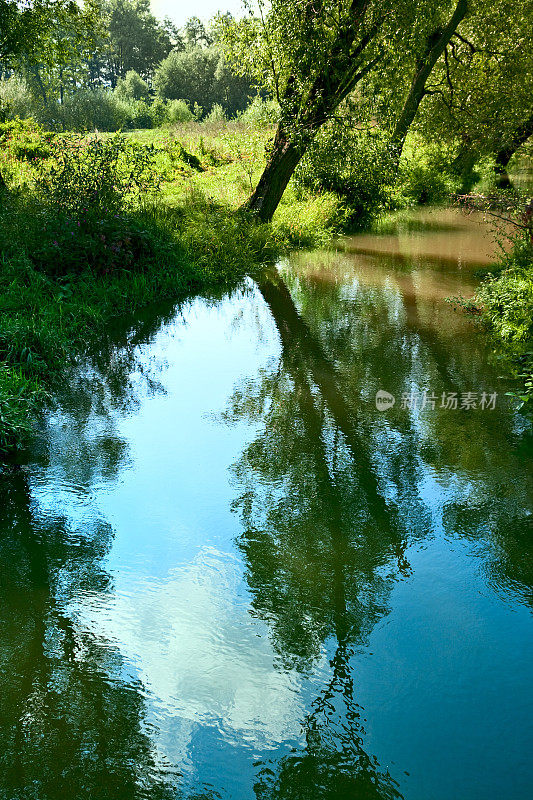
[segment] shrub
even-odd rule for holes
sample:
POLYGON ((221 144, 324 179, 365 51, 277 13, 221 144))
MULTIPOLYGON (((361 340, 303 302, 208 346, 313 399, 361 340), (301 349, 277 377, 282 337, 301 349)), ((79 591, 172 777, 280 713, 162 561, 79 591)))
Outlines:
POLYGON ((62 212, 70 214, 78 218, 88 212, 114 213, 130 206, 132 202, 158 186, 155 167, 155 149, 151 146, 146 146, 122 136, 84 138, 72 135, 52 141, 52 161, 41 168, 37 186, 44 202, 52 205, 62 212))
POLYGON ((215 103, 212 107, 211 110, 204 120, 206 122, 212 123, 223 122, 227 121, 227 118, 223 108, 219 103, 215 103))
POLYGON ((124 78, 120 78, 114 91, 117 96, 121 99, 134 100, 141 100, 148 102, 150 98, 150 91, 148 85, 135 70, 129 70, 126 74, 124 78))
POLYGON ((333 192, 343 198, 349 210, 352 222, 362 226, 381 210, 391 207, 392 188, 396 179, 396 171, 394 153, 384 132, 379 130, 361 130, 356 128, 353 120, 347 114, 334 120, 319 133, 295 172, 296 185, 317 192, 324 191, 333 192))
POLYGON ((274 124, 278 122, 280 113, 279 104, 273 100, 265 100, 259 96, 256 96, 243 112, 238 117, 241 121, 251 125, 263 125, 274 124))
POLYGON ((176 99, 168 102, 167 107, 167 120, 169 123, 176 124, 190 122, 195 119, 195 115, 185 100, 181 99, 176 99))
POLYGON ((23 120, 17 118, 0 124, 0 144, 5 147, 12 159, 30 161, 49 157, 51 153, 50 143, 53 137, 52 133, 47 133, 31 118, 23 120))
POLYGON ((477 294, 477 299, 483 307, 483 317, 490 327, 502 340, 514 344, 519 344, 533 340, 533 247, 528 236, 521 236, 515 240, 512 251, 506 255, 503 261, 504 270, 496 277, 488 277, 482 284, 477 294))
POLYGON ((514 367, 514 375, 521 383, 521 388, 516 395, 523 401, 533 406, 533 244, 529 231, 516 236, 511 251, 506 254, 502 262, 503 270, 497 277, 487 277, 476 294, 476 303, 481 306, 481 318, 505 354, 509 356, 514 367))
POLYGON ((6 80, 0 80, 0 105, 1 119, 4 121, 18 117, 20 118, 39 117, 42 109, 42 104, 37 101, 32 94, 26 82, 20 77, 14 75, 6 80))
POLYGON ((279 206, 274 216, 273 225, 278 236, 287 243, 302 247, 311 247, 323 244, 334 234, 341 232, 346 225, 347 213, 345 206, 336 194, 323 192, 320 196, 299 200, 286 198, 279 206))
POLYGON ((220 55, 214 48, 193 47, 183 51, 173 51, 164 59, 154 75, 154 87, 158 95, 166 100, 185 99, 189 104, 197 103, 204 108, 210 108, 213 101, 213 87, 215 79, 215 74, 220 55))
POLYGON ((436 204, 450 198, 452 194, 460 189, 461 179, 450 172, 451 154, 448 149, 440 146, 436 143, 429 143, 423 140, 418 136, 411 136, 405 145, 400 165, 400 174, 401 192, 408 202, 412 204, 436 204))
POLYGON ((64 130, 75 131, 86 131, 95 130, 112 132, 126 127, 130 121, 132 108, 131 102, 118 97, 112 92, 102 89, 87 89, 78 91, 66 97, 63 105, 58 106, 57 112, 59 121, 64 130))

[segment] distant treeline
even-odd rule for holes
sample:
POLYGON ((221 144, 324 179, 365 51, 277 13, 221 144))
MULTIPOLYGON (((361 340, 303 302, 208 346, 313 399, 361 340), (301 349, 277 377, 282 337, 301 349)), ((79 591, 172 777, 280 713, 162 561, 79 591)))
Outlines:
POLYGON ((67 26, 63 33, 69 45, 69 62, 61 64, 22 56, 8 66, 0 61, 0 119, 33 117, 51 129, 88 129, 113 130, 136 127, 152 127, 168 122, 180 122, 212 116, 216 118, 234 117, 243 111, 258 92, 249 79, 233 73, 224 59, 217 34, 221 19, 216 17, 207 27, 196 17, 191 17, 182 28, 176 27, 170 19, 158 20, 150 11, 149 0, 98 0, 93 9, 95 27, 97 32, 95 45, 90 47, 67 26))

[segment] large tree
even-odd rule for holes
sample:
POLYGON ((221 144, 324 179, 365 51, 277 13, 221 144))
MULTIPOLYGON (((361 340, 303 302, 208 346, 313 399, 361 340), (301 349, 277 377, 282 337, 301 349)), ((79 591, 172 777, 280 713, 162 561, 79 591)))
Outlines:
MULTIPOLYGON (((466 13, 465 0, 420 0, 415 3, 410 0, 308 0, 273 0, 268 5, 258 0, 256 12, 243 21, 225 24, 224 40, 228 55, 241 70, 254 76, 257 82, 271 91, 280 103, 281 116, 265 170, 247 206, 264 222, 271 218, 296 166, 319 129, 332 115, 338 106, 364 78, 374 73, 389 77, 397 71, 403 74, 415 63, 424 82, 442 52, 447 39, 466 13)), ((417 94, 417 78, 415 74, 414 85, 417 94)))
POLYGON ((533 51, 531 44, 533 37, 533 17, 531 0, 501 0, 488 4, 478 0, 476 6, 477 14, 469 17, 451 39, 426 88, 427 99, 417 124, 427 134, 459 143, 454 167, 466 177, 479 157, 494 154, 497 168, 504 171, 513 154, 533 133, 533 51))

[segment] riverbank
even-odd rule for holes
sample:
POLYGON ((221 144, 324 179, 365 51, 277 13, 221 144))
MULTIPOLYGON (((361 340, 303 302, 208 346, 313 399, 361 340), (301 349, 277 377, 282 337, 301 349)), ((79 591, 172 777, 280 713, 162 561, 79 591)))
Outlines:
POLYGON ((512 247, 496 266, 495 274, 485 279, 476 293, 475 302, 476 307, 475 311, 494 342, 496 350, 509 365, 508 369, 517 381, 517 389, 514 393, 518 399, 527 404, 529 408, 533 407, 533 242, 529 233, 524 233, 516 236, 512 247))
MULTIPOLYGON (((297 183, 290 184, 270 226, 257 225, 238 212, 262 172, 270 127, 236 123, 188 124, 173 128, 134 132, 125 137, 110 135, 92 137, 48 134, 30 121, 0 124, 0 167, 10 190, 3 195, 0 215, 0 455, 6 457, 26 442, 37 417, 59 381, 65 380, 70 366, 99 340, 104 339, 111 318, 135 311, 155 300, 169 299, 177 302, 198 293, 235 286, 262 265, 293 247, 316 247, 347 228, 353 215, 344 199, 331 192, 314 192, 297 183)), ((398 224, 389 218, 381 227, 398 224)))
POLYGON ((343 229, 344 215, 341 200, 332 194, 288 190, 272 225, 261 226, 237 213, 263 168, 270 126, 185 124, 177 128, 90 137, 50 134, 29 120, 0 124, 0 169, 9 189, 0 199, 0 456, 7 457, 27 441, 40 410, 69 369, 98 339, 105 338, 107 325, 114 316, 135 311, 155 300, 181 300, 198 293, 236 285, 260 265, 273 260, 290 247, 315 247, 343 229))

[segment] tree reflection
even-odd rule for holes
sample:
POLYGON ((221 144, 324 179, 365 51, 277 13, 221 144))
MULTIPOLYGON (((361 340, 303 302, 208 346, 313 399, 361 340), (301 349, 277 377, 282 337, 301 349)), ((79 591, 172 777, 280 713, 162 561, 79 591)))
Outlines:
POLYGON ((98 563, 109 547, 113 532, 105 525, 96 525, 93 530, 71 531, 62 519, 52 518, 39 523, 31 513, 31 500, 25 475, 20 471, 4 478, 0 487, 0 554, 2 597, 1 619, 2 641, 0 669, 2 684, 2 721, 0 739, 0 798, 88 798, 163 798, 171 796, 143 725, 143 697, 139 686, 123 680, 120 654, 112 648, 104 647, 78 627, 66 610, 67 601, 80 592, 106 591, 109 578, 98 563))
POLYGON ((135 392, 154 389, 148 374, 140 372, 144 386, 132 384, 132 375, 141 368, 138 345, 150 340, 170 314, 170 309, 152 310, 143 319, 121 321, 108 341, 102 342, 98 351, 91 353, 72 381, 58 392, 59 404, 55 424, 51 424, 32 455, 39 460, 30 471, 37 486, 30 487, 25 467, 5 468, 0 474, 0 586, 2 596, 0 666, 2 697, 0 704, 0 800, 122 800, 174 800, 180 796, 178 772, 156 749, 145 706, 145 689, 130 672, 118 648, 77 622, 76 604, 92 597, 101 599, 113 590, 112 582, 102 563, 114 540, 114 530, 95 513, 70 514, 71 510, 85 507, 95 482, 116 478, 129 455, 125 440, 117 433, 116 412, 135 402, 135 392), (39 503, 38 476, 49 468, 56 474, 55 491, 66 495, 39 503), (66 502, 65 512, 55 510, 66 502))
MULTIPOLYGON (((282 276, 272 272, 258 286, 279 332, 281 358, 257 379, 240 386, 233 396, 225 418, 229 421, 248 418, 259 430, 234 467, 235 481, 242 491, 234 506, 240 513, 244 530, 239 543, 244 555, 254 611, 269 624, 282 664, 306 672, 328 652, 330 675, 303 722, 304 746, 279 761, 260 764, 256 794, 258 798, 399 798, 397 783, 365 750, 362 711, 357 704, 352 659, 378 620, 388 613, 388 599, 394 581, 410 572, 405 552, 409 541, 432 533, 433 516, 442 509, 422 499, 421 487, 431 467, 443 459, 440 441, 452 433, 452 421, 437 412, 430 421, 418 420, 401 408, 384 423, 361 409, 361 398, 378 375, 398 398, 409 386, 417 369, 419 379, 446 383, 449 392, 466 384, 460 359, 451 364, 438 336, 421 318, 412 277, 398 279, 399 293, 389 304, 383 294, 370 292, 359 298, 356 314, 344 285, 306 281, 301 272, 291 288, 307 315, 303 319, 282 276)), ((531 577, 512 556, 514 549, 506 521, 510 513, 527 527, 530 489, 523 480, 523 464, 512 455, 500 455, 495 437, 508 442, 511 415, 504 411, 487 420, 458 414, 459 436, 480 436, 477 472, 462 470, 461 455, 439 469, 454 472, 457 486, 444 514, 443 525, 455 535, 468 535, 466 523, 457 524, 457 513, 466 514, 469 500, 476 491, 488 493, 475 526, 479 532, 486 520, 496 475, 494 465, 485 473, 487 454, 517 475, 517 486, 495 520, 500 547, 507 554, 498 562, 507 575, 507 585, 531 577)))

